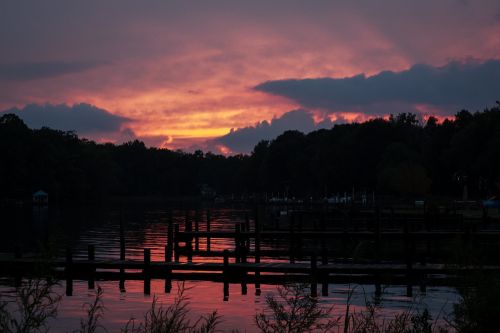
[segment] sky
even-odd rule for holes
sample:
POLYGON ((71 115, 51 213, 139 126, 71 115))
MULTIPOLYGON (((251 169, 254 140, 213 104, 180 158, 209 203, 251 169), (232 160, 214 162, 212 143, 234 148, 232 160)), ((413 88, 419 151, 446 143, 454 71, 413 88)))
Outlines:
POLYGON ((401 112, 414 112, 423 118, 432 115, 442 118, 453 115, 461 109, 480 110, 493 105, 500 97, 500 2, 496 0, 378 0, 327 1, 269 0, 213 0, 209 1, 111 0, 0 1, 0 112, 16 113, 32 128, 47 126, 64 130, 73 130, 81 136, 101 142, 121 142, 138 139, 150 146, 188 150, 200 149, 225 154, 248 153, 258 141, 272 139, 288 128, 306 132, 340 123, 366 120, 401 112))

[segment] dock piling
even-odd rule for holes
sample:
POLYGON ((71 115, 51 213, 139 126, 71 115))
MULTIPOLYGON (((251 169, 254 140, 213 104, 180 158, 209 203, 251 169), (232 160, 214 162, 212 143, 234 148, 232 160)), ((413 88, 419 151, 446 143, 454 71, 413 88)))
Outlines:
POLYGON ((223 287, 224 301, 228 301, 229 297, 229 252, 226 248, 223 252, 223 265, 224 283, 223 287))
POLYGON ((180 258, 180 252, 179 241, 180 233, 179 228, 179 224, 175 223, 177 224, 174 224, 174 258, 175 262, 178 263, 180 258))
POLYGON ((95 249, 94 245, 89 244, 91 245, 88 245, 87 254, 88 260, 91 266, 89 268, 88 288, 89 289, 94 289, 95 287, 95 281, 94 277, 95 271, 95 267, 93 266, 93 262, 95 259, 95 249))
POLYGON ((167 245, 165 251, 165 260, 166 262, 170 262, 172 261, 173 243, 173 228, 172 221, 170 220, 168 225, 167 234, 167 245))
POLYGON ((144 278, 144 292, 145 296, 150 294, 151 286, 151 275, 150 277, 151 271, 151 265, 150 267, 151 261, 151 250, 145 247, 144 252, 144 266, 143 270, 144 278))
POLYGON ((240 263, 241 255, 241 243, 240 245, 241 239, 241 224, 237 223, 236 225, 235 223, 235 236, 234 240, 235 246, 235 261, 236 263, 240 263))
MULTIPOLYGON (((207 209, 206 214, 206 228, 207 232, 210 232, 211 230, 211 216, 210 211, 211 210, 207 209)), ((209 236, 207 236, 206 243, 206 248, 207 252, 210 252, 211 250, 211 240, 209 236)))
POLYGON ((312 254, 311 255, 310 265, 311 273, 311 296, 313 297, 317 297, 317 257, 315 253, 314 253, 312 254))
POLYGON ((66 264, 65 268, 66 282, 66 296, 72 296, 73 294, 73 280, 72 275, 73 271, 72 267, 73 261, 73 255, 71 247, 67 247, 66 250, 66 264))
MULTIPOLYGON (((195 216, 195 229, 194 227, 195 232, 199 232, 199 215, 198 210, 195 216)), ((195 238, 195 251, 199 251, 199 238, 197 235, 195 238)))

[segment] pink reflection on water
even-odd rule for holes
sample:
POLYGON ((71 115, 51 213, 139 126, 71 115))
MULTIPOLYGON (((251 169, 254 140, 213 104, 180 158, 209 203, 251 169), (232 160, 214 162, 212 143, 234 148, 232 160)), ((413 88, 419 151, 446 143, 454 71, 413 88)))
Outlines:
MULTIPOLYGON (((224 317, 220 328, 224 330, 238 329, 243 332, 253 332, 257 330, 252 321, 255 313, 261 311, 265 305, 266 294, 276 293, 276 286, 261 285, 261 296, 255 295, 254 285, 248 283, 248 293, 242 296, 240 284, 231 284, 229 301, 223 302, 223 284, 209 281, 188 281, 186 294, 191 300, 190 308, 193 319, 216 310, 224 317)), ((160 303, 170 305, 177 293, 177 283, 173 282, 171 293, 165 294, 165 280, 151 280, 151 295, 143 295, 144 286, 142 281, 125 281, 125 292, 120 292, 118 281, 101 281, 96 283, 104 289, 104 304, 107 308, 102 324, 111 332, 117 332, 131 318, 142 319, 145 312, 150 308, 154 295, 158 297, 160 303)), ((164 261, 167 241, 167 212, 160 210, 151 210, 138 217, 131 216, 125 221, 126 259, 143 260, 143 248, 150 248, 153 261, 164 261)), ((119 259, 119 225, 116 220, 106 224, 94 226, 83 231, 75 245, 75 259, 86 257, 87 244, 95 245, 97 259, 119 259)), ((92 301, 95 292, 87 290, 87 282, 75 280, 73 296, 63 298, 58 319, 52 323, 53 332, 70 332, 78 327, 80 317, 84 315, 82 304, 92 301)), ((405 296, 406 287, 392 287, 384 290, 383 312, 389 316, 410 306, 414 300, 405 296)), ((223 230, 233 231, 235 223, 241 223, 244 219, 245 210, 220 209, 211 213, 211 231, 223 230)), ((430 311, 434 315, 440 312, 445 303, 450 308, 457 298, 457 293, 451 288, 429 289, 425 299, 430 311)), ((349 292, 353 286, 345 285, 330 285, 329 296, 320 298, 321 302, 329 306, 334 305, 333 317, 344 315, 349 292)), ((374 286, 356 287, 350 306, 351 311, 361 311, 364 307, 366 298, 371 299, 374 292, 374 286)), ((211 247, 212 251, 234 250, 234 239, 225 239, 211 238, 211 247)), ((286 249, 288 245, 287 240, 268 240, 261 243, 261 250, 286 249)), ((181 232, 184 228, 185 211, 174 211, 173 223, 179 223, 181 232)), ((193 219, 198 218, 200 231, 206 231, 206 218, 192 211, 187 214, 193 219)), ((193 262, 222 262, 222 257, 209 257, 193 256, 193 262)), ((199 250, 205 250, 207 245, 206 238, 199 238, 199 250)), ((277 261, 287 262, 289 258, 273 259, 262 257, 263 262, 277 261)), ((187 262, 186 256, 181 256, 181 262, 187 262)), ((65 288, 61 285, 59 292, 64 293, 65 288)), ((253 263, 253 257, 248 260, 253 263)))
MULTIPOLYGON (((261 295, 257 296, 253 285, 248 284, 248 295, 241 295, 241 285, 231 283, 229 301, 223 301, 223 285, 219 283, 202 281, 185 281, 186 290, 185 294, 189 297, 190 319, 195 320, 201 315, 205 315, 215 310, 222 316, 221 330, 226 331, 237 329, 243 332, 256 332, 253 316, 265 308, 266 295, 276 294, 276 286, 268 285, 261 285, 261 295)), ((119 292, 119 281, 102 281, 97 283, 104 291, 103 299, 106 310, 101 324, 110 332, 118 332, 127 322, 131 318, 142 320, 145 312, 150 308, 153 297, 157 296, 159 304, 167 306, 172 303, 177 294, 178 284, 174 281, 171 293, 164 293, 164 280, 151 280, 151 295, 143 295, 143 281, 126 281, 125 286, 126 292, 119 292)), ((384 290, 382 316, 389 318, 409 307, 426 306, 432 315, 436 316, 442 310, 449 311, 457 296, 454 290, 450 288, 434 288, 431 293, 418 299, 405 297, 405 287, 391 287, 384 290)), ((93 290, 88 291, 86 281, 75 281, 74 288, 74 296, 64 297, 60 306, 58 319, 51 323, 51 332, 70 332, 78 327, 80 318, 86 314, 82 304, 92 301, 95 294, 93 290)), ((350 312, 359 312, 365 310, 365 299, 370 300, 374 290, 369 286, 330 285, 330 294, 326 297, 320 297, 320 302, 327 307, 333 306, 332 318, 336 318, 344 315, 349 292, 353 291, 353 295, 350 301, 350 312)), ((65 286, 61 286, 57 291, 63 294, 65 286)))
MULTIPOLYGON (((230 300, 224 303, 223 298, 222 284, 207 282, 192 282, 185 282, 186 291, 190 304, 190 318, 193 322, 201 315, 206 315, 215 310, 224 317, 220 327, 224 331, 237 328, 244 332, 254 332, 253 317, 262 307, 265 298, 254 295, 254 291, 250 287, 247 295, 241 295, 238 285, 230 285, 230 300)), ((171 305, 177 294, 178 284, 174 282, 172 290, 169 294, 164 293, 164 280, 152 280, 151 285, 151 295, 143 295, 143 285, 141 281, 127 281, 125 285, 126 292, 121 293, 118 288, 118 282, 99 282, 104 291, 104 304, 107 310, 101 323, 111 332, 117 331, 125 325, 130 318, 142 320, 145 312, 150 308, 153 297, 158 297, 158 303, 166 306, 171 305)), ((64 297, 60 307, 59 318, 51 324, 54 332, 65 332, 74 330, 78 325, 80 317, 85 315, 81 304, 91 301, 95 291, 88 291, 85 282, 75 283, 74 290, 74 296, 64 297)), ((263 286, 263 293, 271 292, 276 289, 272 286, 263 286)))

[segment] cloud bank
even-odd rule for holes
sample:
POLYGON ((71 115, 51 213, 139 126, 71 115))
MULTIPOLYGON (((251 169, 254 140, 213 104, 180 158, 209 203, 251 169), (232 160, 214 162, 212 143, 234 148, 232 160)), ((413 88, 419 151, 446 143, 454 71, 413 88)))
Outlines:
POLYGON ((318 123, 315 123, 313 116, 310 112, 302 109, 287 112, 278 118, 274 118, 269 122, 265 120, 260 122, 255 125, 237 129, 233 129, 227 134, 221 137, 214 139, 209 142, 209 148, 218 152, 224 152, 224 148, 228 148, 230 152, 237 153, 249 153, 260 140, 272 140, 287 130, 297 130, 306 133, 319 129, 332 127, 334 123, 328 118, 318 123))
POLYGON ((463 62, 451 62, 441 67, 419 64, 401 72, 385 71, 368 77, 363 74, 344 78, 293 79, 268 81, 255 86, 256 90, 292 99, 307 108, 323 109, 333 112, 355 110, 370 114, 381 114, 381 105, 389 106, 389 111, 396 106, 407 105, 411 112, 414 105, 421 104, 430 105, 442 110, 446 113, 454 113, 459 108, 466 108, 475 109, 484 107, 488 103, 492 103, 500 97, 500 60, 491 60, 484 62, 471 61, 463 62))
POLYGON ((43 127, 48 127, 65 131, 74 131, 78 134, 84 135, 95 134, 104 134, 112 132, 120 131, 125 124, 131 121, 131 119, 113 114, 105 110, 89 104, 82 103, 71 106, 65 104, 55 105, 49 104, 41 105, 35 104, 27 105, 21 109, 15 108, 2 111, 2 113, 12 113, 17 115, 26 123, 28 127, 36 129, 43 127))
POLYGON ((27 105, 22 108, 13 108, 2 111, 0 111, 0 115, 7 113, 12 113, 17 115, 25 122, 27 126, 33 129, 38 129, 44 127, 65 131, 74 131, 77 135, 100 142, 111 142, 119 144, 128 141, 139 140, 144 142, 147 146, 154 147, 162 147, 170 138, 165 135, 137 135, 130 126, 137 120, 113 114, 106 110, 90 104, 81 103, 70 106, 66 104, 52 105, 54 104, 33 104, 27 105))

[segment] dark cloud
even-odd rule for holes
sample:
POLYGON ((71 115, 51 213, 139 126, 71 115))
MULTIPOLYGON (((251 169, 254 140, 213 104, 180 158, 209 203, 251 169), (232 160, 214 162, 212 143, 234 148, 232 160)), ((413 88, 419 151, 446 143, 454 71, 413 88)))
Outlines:
POLYGON ((436 67, 420 64, 412 66, 409 70, 399 72, 385 71, 373 76, 367 77, 363 74, 351 77, 337 79, 331 78, 303 79, 298 80, 294 79, 271 81, 265 82, 255 87, 256 90, 287 97, 296 101, 306 108, 317 108, 335 111, 357 110, 365 113, 380 114, 380 105, 404 105, 427 104, 455 112, 457 108, 467 108, 474 109, 481 108, 499 98, 500 94, 500 60, 490 60, 485 62, 470 61, 464 62, 453 61, 442 67, 436 67))
POLYGON ((328 128, 334 125, 328 118, 319 123, 315 124, 312 114, 304 110, 300 109, 287 112, 280 117, 272 119, 270 123, 265 120, 256 124, 257 125, 236 129, 231 129, 230 133, 215 139, 209 142, 209 150, 218 151, 218 145, 222 145, 228 148, 235 153, 249 153, 260 140, 272 140, 287 130, 298 130, 304 133, 308 133, 319 128, 328 128))
POLYGON ((82 103, 71 106, 65 104, 55 105, 49 104, 41 105, 35 104, 27 105, 20 109, 16 108, 0 111, 0 115, 3 113, 13 113, 19 116, 30 128, 37 129, 44 127, 66 131, 73 131, 80 136, 100 142, 113 142, 119 144, 125 142, 136 140, 143 141, 148 147, 164 147, 166 143, 170 138, 165 135, 137 135, 128 125, 136 120, 121 116, 115 115, 106 110, 89 104, 82 103))
POLYGON ((76 73, 82 72, 86 70, 91 69, 100 65, 99 63, 91 62, 57 62, 24 62, 0 64, 0 80, 13 80, 20 81, 58 77, 65 74, 76 73))
POLYGON ((35 104, 27 105, 21 109, 15 108, 2 111, 1 113, 13 113, 17 115, 31 128, 36 128, 47 127, 67 131, 75 131, 77 134, 87 136, 87 135, 104 134, 120 132, 123 126, 131 120, 127 118, 113 114, 105 110, 89 104, 82 103, 71 106, 65 104, 55 105, 49 104, 41 105, 35 104))
POLYGON ((145 136, 137 136, 136 139, 141 141, 144 142, 147 147, 165 148, 169 148, 167 146, 169 140, 169 136, 163 135, 149 135, 145 136))

